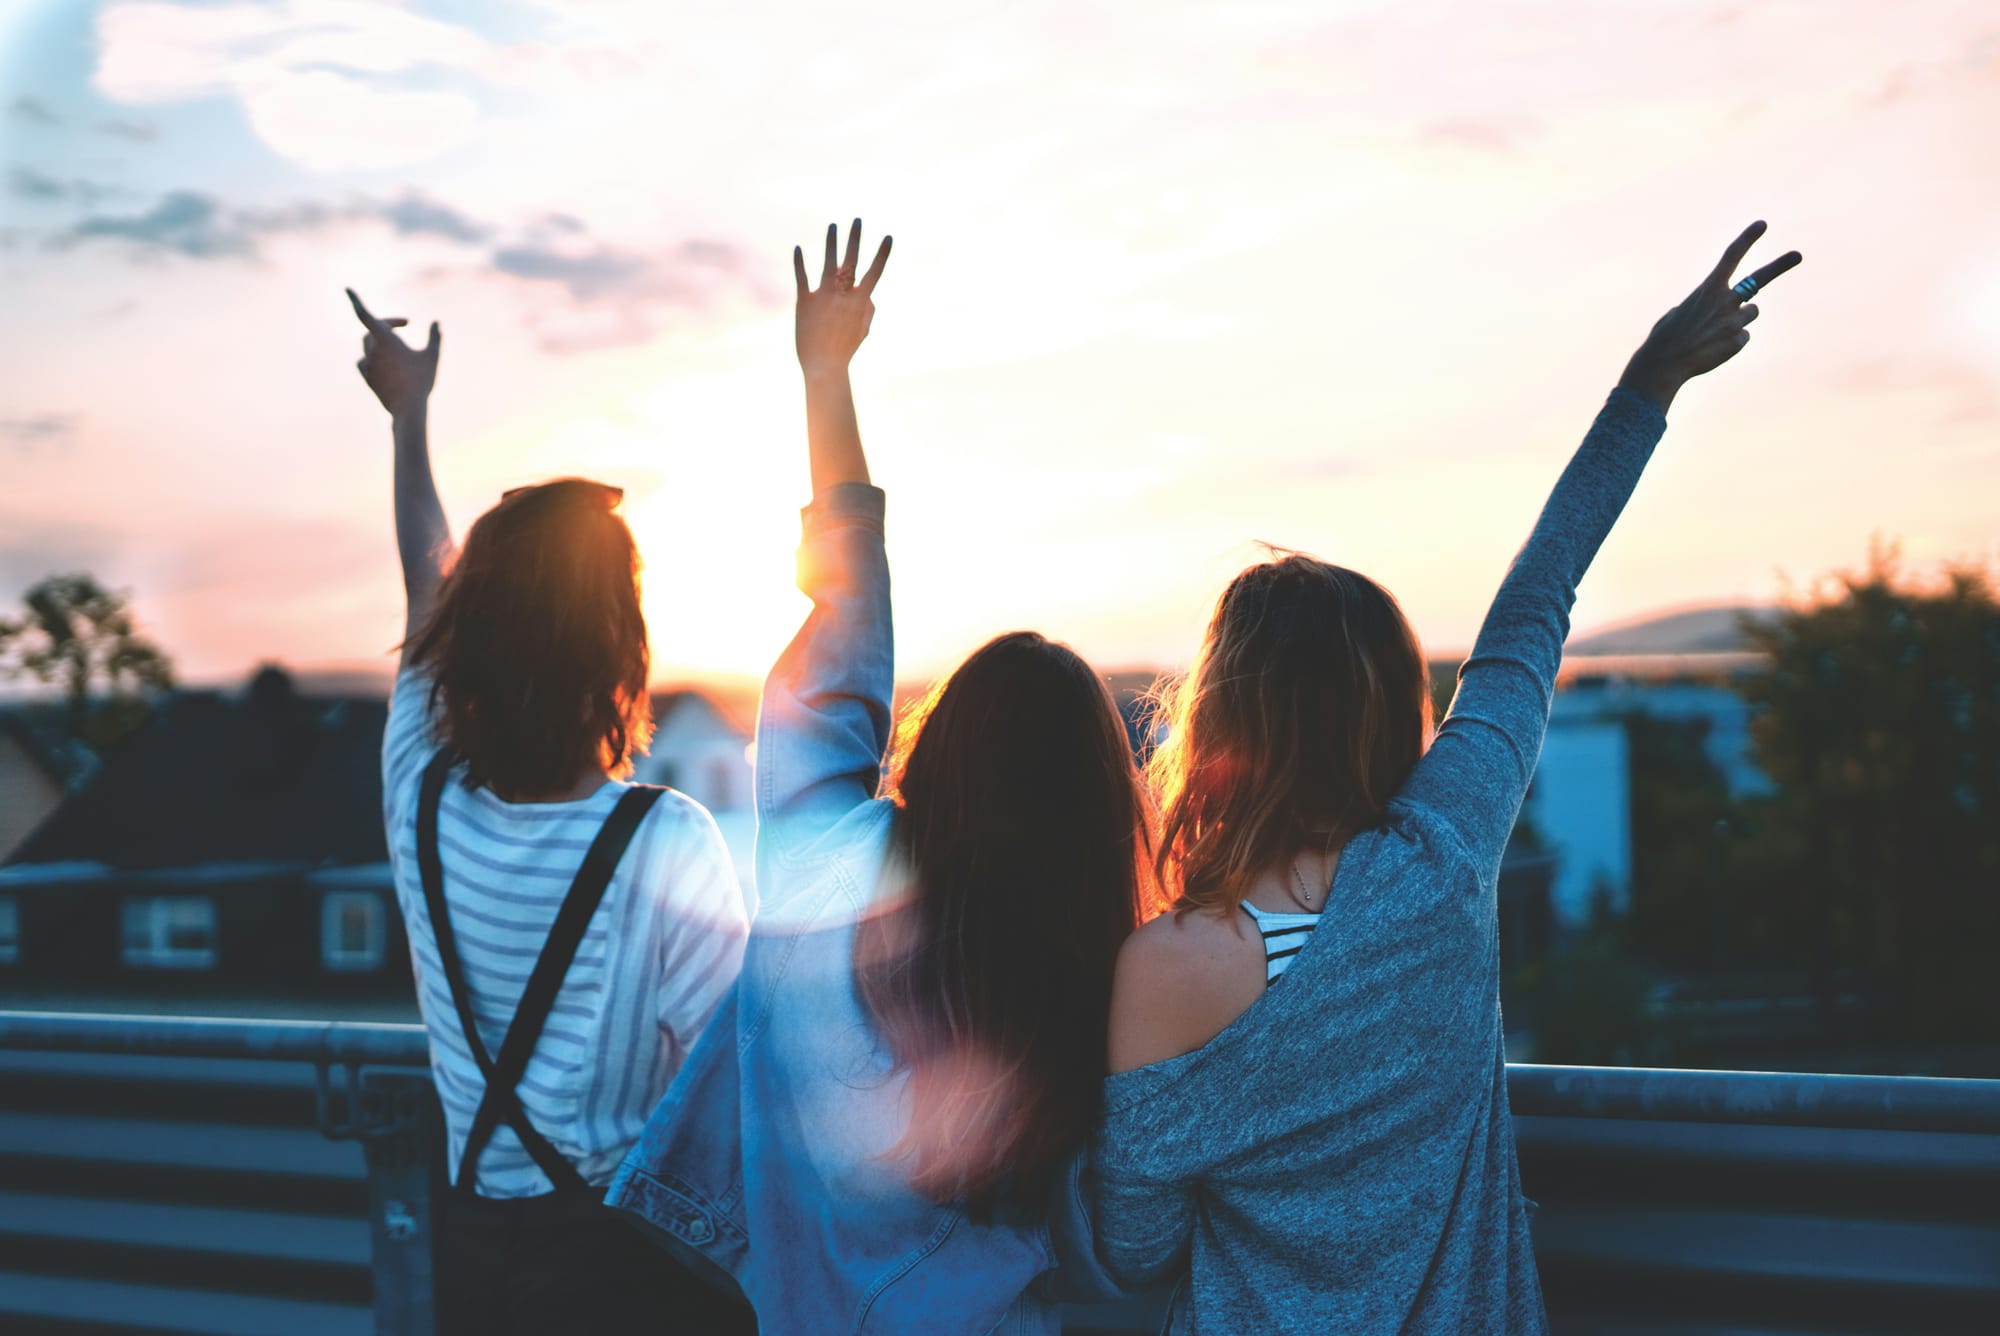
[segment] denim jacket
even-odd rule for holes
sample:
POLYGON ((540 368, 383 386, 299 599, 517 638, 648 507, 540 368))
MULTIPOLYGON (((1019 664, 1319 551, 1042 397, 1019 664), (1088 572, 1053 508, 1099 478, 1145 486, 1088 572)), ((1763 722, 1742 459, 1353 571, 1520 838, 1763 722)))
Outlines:
POLYGON ((891 848, 897 808, 875 795, 892 722, 893 650, 889 578, 882 533, 883 493, 852 483, 827 490, 804 513, 798 580, 814 609, 768 677, 760 709, 756 757, 758 913, 738 982, 690 1055, 606 1194, 610 1201, 728 1274, 754 1304, 763 1333, 1059 1333, 1062 1299, 1105 1299, 1118 1294, 1092 1254, 1078 1158, 1043 1212, 977 1221, 959 1205, 939 1205, 910 1189, 888 1152, 906 1126, 905 1088, 856 991, 851 965, 856 925, 874 901, 891 848))

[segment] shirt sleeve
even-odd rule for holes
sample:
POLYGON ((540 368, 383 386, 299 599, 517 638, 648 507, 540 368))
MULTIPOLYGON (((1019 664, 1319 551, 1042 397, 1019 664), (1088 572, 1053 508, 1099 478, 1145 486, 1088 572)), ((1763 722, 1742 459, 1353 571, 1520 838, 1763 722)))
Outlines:
POLYGON ((382 794, 385 817, 393 830, 401 814, 401 805, 418 776, 429 763, 438 746, 435 714, 431 704, 432 680, 421 668, 405 667, 397 675, 390 696, 382 750, 382 794))
POLYGON ((793 879, 767 875, 766 867, 813 843, 849 812, 874 798, 891 729, 894 667, 890 582, 883 537, 884 495, 871 485, 843 484, 821 493, 803 513, 803 536, 798 559, 798 584, 814 603, 811 612, 766 679, 758 722, 755 769, 758 887, 767 908, 793 879))
POLYGON ((1399 797, 1438 815, 1483 874, 1497 867, 1539 758, 1577 586, 1628 500, 1666 425, 1661 409, 1635 394, 1615 389, 1554 488, 1528 540, 1509 567, 1461 673, 1453 702, 1431 748, 1417 765, 1399 797))
POLYGON ((664 1037, 683 1055, 691 1049, 739 973, 750 926, 729 851, 711 815, 691 801, 686 804, 688 822, 676 842, 687 850, 663 879, 661 988, 658 999, 657 1020, 664 1037))

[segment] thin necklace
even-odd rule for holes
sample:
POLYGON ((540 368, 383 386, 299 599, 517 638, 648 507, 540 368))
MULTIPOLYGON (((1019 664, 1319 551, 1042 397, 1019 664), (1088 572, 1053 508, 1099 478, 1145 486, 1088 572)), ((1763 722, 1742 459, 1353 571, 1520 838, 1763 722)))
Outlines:
POLYGON ((1295 860, 1290 866, 1299 889, 1301 902, 1309 911, 1311 908, 1311 893, 1303 876, 1295 860))

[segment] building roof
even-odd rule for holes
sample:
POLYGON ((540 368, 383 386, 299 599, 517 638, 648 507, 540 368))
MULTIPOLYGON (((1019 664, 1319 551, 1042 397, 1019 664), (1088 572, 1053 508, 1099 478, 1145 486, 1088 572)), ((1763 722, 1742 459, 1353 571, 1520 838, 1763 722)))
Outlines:
POLYGON ((282 670, 265 669, 241 692, 192 691, 173 694, 162 703, 153 719, 103 760, 98 772, 58 808, 12 856, 11 863, 96 862, 122 869, 163 868, 215 862, 376 863, 387 858, 382 825, 379 756, 387 705, 379 700, 299 696, 282 670))
POLYGON ((746 739, 754 735, 760 698, 761 684, 750 680, 716 679, 692 685, 653 690, 651 701, 656 729, 665 729, 670 719, 680 710, 695 703, 705 706, 721 723, 746 739))
POLYGON ((0 736, 13 741, 33 764, 58 785, 67 785, 87 776, 95 761, 95 755, 88 746, 67 736, 66 730, 58 723, 57 707, 25 705, 0 709, 0 736))

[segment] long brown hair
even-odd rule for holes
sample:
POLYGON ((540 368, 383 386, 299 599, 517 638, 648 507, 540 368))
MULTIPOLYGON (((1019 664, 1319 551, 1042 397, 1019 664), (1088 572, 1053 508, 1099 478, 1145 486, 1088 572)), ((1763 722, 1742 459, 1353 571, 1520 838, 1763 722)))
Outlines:
POLYGON ((1031 632, 1000 635, 975 653, 900 722, 884 789, 900 806, 895 843, 906 892, 898 909, 865 922, 854 949, 859 990, 910 1090, 911 1124, 893 1154, 907 1163, 916 1190, 942 1201, 963 1197, 983 1211, 1002 1200, 1038 1200, 1068 1157, 1085 1143, 1098 1115, 1113 969, 1121 943, 1154 908, 1149 811, 1124 724, 1103 681, 1074 651, 1031 632))
POLYGON ((1158 717, 1167 733, 1148 763, 1148 778, 1164 812, 1157 867, 1164 882, 1179 887, 1174 908, 1234 911, 1255 875, 1311 845, 1334 851, 1355 833, 1375 825, 1427 746, 1432 711, 1427 668, 1417 637, 1389 591, 1356 572, 1299 554, 1284 554, 1241 571, 1219 598, 1196 659, 1186 676, 1163 689, 1158 717))
POLYGON ((595 765, 615 776, 629 773, 631 755, 650 741, 649 648, 640 602, 638 555, 630 531, 614 510, 623 492, 588 480, 568 478, 511 491, 474 523, 443 582, 429 616, 409 644, 410 661, 428 669, 443 742, 468 764, 470 782, 511 800, 567 790, 595 765))

